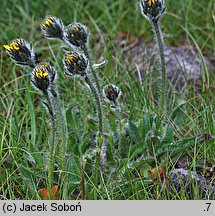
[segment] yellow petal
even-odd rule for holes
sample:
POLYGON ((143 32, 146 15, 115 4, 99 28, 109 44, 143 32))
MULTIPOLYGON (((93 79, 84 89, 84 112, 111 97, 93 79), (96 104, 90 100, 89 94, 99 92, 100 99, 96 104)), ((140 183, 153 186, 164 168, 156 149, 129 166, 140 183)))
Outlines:
POLYGON ((42 72, 43 71, 40 70, 36 71, 36 76, 37 78, 41 78, 42 76, 42 72))
POLYGON ((43 64, 41 65, 42 69, 47 69, 47 65, 45 64, 43 64))
POLYGON ((77 31, 79 31, 81 29, 77 26, 76 26, 73 28, 77 31))
POLYGON ((45 22, 46 25, 51 26, 49 25, 53 24, 53 21, 51 19, 47 19, 45 22))
POLYGON ((11 51, 11 47, 8 45, 3 45, 3 46, 6 50, 11 51))
POLYGON ((48 72, 44 72, 43 75, 43 77, 47 77, 48 76, 48 72))
POLYGON ((16 42, 14 42, 10 45, 14 48, 12 49, 19 50, 20 48, 16 42))
POLYGON ((44 23, 42 23, 42 25, 45 29, 46 28, 46 24, 44 23))
POLYGON ((49 23, 53 24, 53 20, 49 18, 49 20, 48 18, 49 23))

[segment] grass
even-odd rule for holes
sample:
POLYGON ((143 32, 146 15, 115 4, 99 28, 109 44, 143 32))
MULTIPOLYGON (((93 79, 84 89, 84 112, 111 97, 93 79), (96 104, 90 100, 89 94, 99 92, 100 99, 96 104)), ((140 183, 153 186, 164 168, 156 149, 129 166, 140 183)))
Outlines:
MULTIPOLYGON (((131 42, 136 37, 143 39, 144 43, 151 42, 154 37, 149 24, 140 14, 137 2, 128 0, 108 1, 101 0, 87 1, 36 1, 19 0, 9 1, 4 0, 0 9, 0 24, 2 31, 0 37, 0 47, 15 38, 21 37, 32 42, 41 60, 50 61, 58 71, 58 86, 65 110, 69 134, 67 152, 68 163, 66 172, 69 178, 67 185, 68 189, 67 195, 63 194, 57 165, 54 172, 55 184, 59 186, 57 194, 60 199, 81 199, 83 191, 81 185, 81 162, 84 161, 85 199, 155 199, 167 199, 166 188, 161 186, 159 178, 153 180, 147 171, 159 166, 164 168, 167 174, 173 169, 182 157, 189 157, 191 161, 187 169, 204 175, 208 174, 208 162, 214 165, 215 141, 209 137, 215 137, 215 125, 214 112, 215 108, 214 89, 214 71, 208 71, 207 82, 203 82, 199 91, 190 84, 186 95, 179 92, 166 99, 168 109, 161 125, 156 125, 156 117, 157 108, 153 98, 154 93, 147 90, 152 78, 149 76, 138 82, 132 73, 123 65, 122 52, 118 46, 117 41, 120 36, 129 32, 131 42), (106 109, 107 117, 112 132, 107 139, 107 156, 108 160, 105 170, 99 173, 99 187, 95 188, 93 181, 94 142, 95 120, 93 98, 78 79, 69 79, 64 76, 62 61, 63 51, 61 42, 44 40, 39 26, 42 20, 48 13, 63 19, 64 23, 68 24, 74 21, 78 21, 87 25, 91 32, 90 45, 96 61, 101 55, 108 60, 107 66, 100 73, 104 81, 103 85, 110 83, 117 84, 123 92, 120 104, 122 111, 128 114, 128 118, 121 117, 121 135, 118 132, 118 124, 113 113, 106 109), (117 151, 117 136, 119 136, 122 144, 122 151, 117 151)), ((0 199, 42 199, 41 189, 47 186, 47 175, 46 168, 48 151, 48 141, 51 124, 41 103, 40 97, 30 84, 30 69, 24 69, 13 64, 1 48, 0 78, 0 199)), ((182 44, 190 44, 194 46, 200 56, 204 55, 210 58, 215 58, 213 54, 215 47, 214 4, 213 0, 201 2, 193 0, 175 1, 165 0, 168 10, 162 22, 165 43, 170 46, 178 46, 182 44)), ((172 191, 172 199, 201 199, 199 191, 193 181, 193 191, 189 197, 183 185, 180 193, 172 191)), ((214 170, 210 182, 214 181, 214 170)))

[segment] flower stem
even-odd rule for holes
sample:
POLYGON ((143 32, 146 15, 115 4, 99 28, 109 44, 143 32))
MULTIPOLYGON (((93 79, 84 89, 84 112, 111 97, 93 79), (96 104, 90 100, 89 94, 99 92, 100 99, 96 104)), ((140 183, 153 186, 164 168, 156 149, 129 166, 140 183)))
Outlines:
POLYGON ((51 92, 53 96, 53 101, 55 113, 55 117, 56 133, 56 146, 60 147, 59 148, 59 154, 58 152, 59 161, 59 167, 60 173, 59 177, 62 187, 63 195, 64 199, 68 199, 68 191, 67 182, 68 176, 66 173, 66 166, 65 168, 66 162, 65 158, 66 148, 67 130, 65 117, 64 114, 61 101, 58 94, 54 88, 53 89, 52 87, 51 92))
MULTIPOLYGON (((85 80, 88 85, 89 85, 96 102, 98 115, 98 133, 96 141, 97 141, 97 147, 95 160, 94 173, 94 183, 96 189, 98 186, 99 174, 100 166, 101 155, 100 157, 101 149, 102 145, 101 145, 103 138, 103 119, 102 114, 101 101, 99 95, 99 94, 89 78, 86 73, 85 78, 85 80)), ((95 192, 94 198, 97 199, 97 193, 95 192)))
POLYGON ((85 55, 89 61, 90 69, 92 73, 95 84, 97 89, 99 93, 99 98, 102 94, 102 92, 99 84, 99 80, 95 70, 92 66, 92 64, 91 66, 92 62, 90 56, 89 51, 86 45, 84 45, 83 47, 82 45, 82 50, 83 50, 85 55))
POLYGON ((103 132, 103 120, 102 113, 101 100, 99 96, 99 94, 96 89, 87 75, 85 75, 85 80, 88 85, 89 85, 91 90, 96 102, 98 115, 98 131, 101 136, 103 132))
POLYGON ((55 143, 55 127, 53 111, 51 107, 52 107, 52 104, 49 92, 45 91, 47 92, 44 92, 44 95, 47 101, 48 105, 49 112, 51 120, 52 127, 51 142, 49 144, 49 149, 48 166, 48 192, 50 196, 50 192, 53 185, 53 180, 54 164, 54 153, 53 151, 55 143))
MULTIPOLYGON (((51 88, 51 89, 45 92, 44 93, 46 100, 47 100, 49 112, 51 117, 52 127, 52 139, 49 150, 48 174, 49 184, 50 190, 53 185, 53 180, 54 160, 54 155, 56 155, 54 149, 57 149, 57 145, 59 148, 59 168, 64 174, 65 170, 65 158, 66 138, 66 125, 64 115, 61 104, 58 94, 54 88, 51 88)), ((65 175, 63 174, 62 173, 61 178, 64 186, 65 179, 65 175)))
MULTIPOLYGON (((95 162, 94 173, 94 177, 93 181, 94 179, 94 185, 96 190, 98 187, 99 173, 100 168, 99 170, 100 155, 100 154, 97 150, 96 155, 95 162)), ((97 194, 95 190, 94 195, 94 199, 96 200, 97 198, 97 194)))
POLYGON ((65 171, 65 158, 66 140, 67 134, 66 130, 66 126, 64 114, 59 96, 55 89, 52 89, 51 91, 53 98, 53 103, 55 115, 55 121, 58 138, 58 142, 57 143, 59 146, 59 160, 60 162, 59 167, 61 171, 65 171))
POLYGON ((154 21, 152 22, 154 31, 156 36, 158 47, 159 54, 160 60, 160 64, 161 68, 162 78, 161 91, 160 102, 159 106, 158 113, 161 118, 162 114, 162 111, 164 107, 165 90, 166 80, 166 69, 165 65, 164 50, 164 44, 161 30, 160 29, 158 21, 154 21))
POLYGON ((97 145, 97 149, 95 159, 94 174, 94 178, 93 180, 95 188, 96 189, 94 193, 94 198, 96 201, 97 197, 97 193, 96 191, 98 187, 99 181, 99 177, 100 167, 102 170, 102 166, 103 166, 105 162, 106 150, 106 138, 102 135, 98 134, 96 139, 97 145))

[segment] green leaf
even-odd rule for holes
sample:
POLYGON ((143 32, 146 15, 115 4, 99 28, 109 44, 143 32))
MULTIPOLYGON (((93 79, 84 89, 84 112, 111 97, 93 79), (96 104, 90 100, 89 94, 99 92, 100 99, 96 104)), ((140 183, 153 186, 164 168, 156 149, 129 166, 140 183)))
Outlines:
POLYGON ((184 119, 184 113, 183 108, 184 104, 183 104, 179 106, 174 110, 172 111, 174 112, 172 112, 170 117, 175 124, 179 125, 184 119))
POLYGON ((81 181, 81 172, 80 163, 79 166, 77 162, 74 158, 73 156, 72 159, 71 157, 68 161, 68 164, 69 178, 68 177, 69 182, 75 184, 79 184, 81 181))
POLYGON ((196 138, 195 137, 193 138, 185 139, 180 141, 176 143, 167 144, 165 145, 161 148, 159 150, 157 153, 157 157, 161 157, 163 155, 168 152, 168 153, 170 156, 172 158, 176 156, 181 153, 184 153, 186 149, 187 150, 192 146, 196 143, 195 142, 196 138))
POLYGON ((181 141, 178 144, 174 145, 170 145, 168 148, 168 150, 173 158, 175 156, 177 155, 182 152, 183 152, 194 145, 196 141, 196 137, 192 137, 194 138, 185 139, 181 141))
POLYGON ((89 158, 87 159, 91 159, 95 157, 96 153, 97 152, 93 149, 88 149, 83 156, 84 159, 89 158))
POLYGON ((129 160, 130 160, 139 155, 146 149, 146 145, 143 144, 145 143, 137 143, 139 144, 132 145, 129 153, 129 160))
POLYGON ((30 147, 30 153, 33 158, 35 162, 38 167, 38 168, 43 169, 45 168, 44 161, 40 151, 30 142, 29 149, 30 147))
POLYGON ((163 138, 162 144, 168 143, 172 143, 173 141, 174 133, 173 126, 172 125, 168 125, 166 129, 166 133, 164 139, 163 138))
POLYGON ((116 133, 119 127, 116 121, 116 119, 113 115, 109 115, 109 119, 108 117, 110 127, 112 132, 115 133, 116 133))
POLYGON ((151 130, 151 125, 149 116, 146 114, 144 114, 141 127, 141 136, 144 141, 145 139, 145 138, 149 130, 151 130))
POLYGON ((129 135, 131 139, 135 142, 141 142, 141 137, 139 131, 139 130, 134 123, 130 122, 128 122, 125 127, 125 129, 129 135))
POLYGON ((78 144, 80 151, 79 156, 81 153, 81 155, 85 154, 85 153, 90 147, 94 141, 94 138, 92 134, 87 132, 87 133, 82 134, 81 137, 81 138, 78 144))
POLYGON ((82 118, 81 114, 81 110, 77 109, 78 104, 76 102, 72 101, 69 105, 65 112, 66 119, 67 123, 67 125, 73 129, 74 130, 78 130, 80 125, 80 118, 82 118))
POLYGON ((32 181, 33 176, 35 175, 33 171, 32 172, 32 168, 31 170, 30 168, 23 165, 21 165, 19 169, 20 169, 20 172, 23 177, 31 181, 32 181))

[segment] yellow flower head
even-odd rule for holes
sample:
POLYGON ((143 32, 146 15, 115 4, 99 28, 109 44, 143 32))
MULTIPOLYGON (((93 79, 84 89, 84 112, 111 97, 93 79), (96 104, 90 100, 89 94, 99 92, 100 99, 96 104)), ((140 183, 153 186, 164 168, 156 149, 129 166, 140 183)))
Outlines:
POLYGON ((53 39, 58 39, 63 40, 64 34, 64 25, 61 19, 57 18, 53 16, 47 16, 43 22, 41 24, 41 28, 45 37, 53 39))
POLYGON ((35 76, 40 79, 44 79, 45 78, 49 75, 48 70, 48 64, 44 63, 42 64, 40 64, 37 68, 36 66, 35 72, 35 76))
POLYGON ((165 5, 164 0, 140 0, 140 6, 141 12, 144 17, 150 21, 155 22, 156 22, 161 18, 165 11, 165 5))
POLYGON ((146 0, 147 3, 149 7, 153 4, 154 4, 158 1, 156 0, 146 0))
POLYGON ((54 19, 52 17, 48 17, 41 23, 42 27, 46 28, 50 27, 54 22, 54 19))
POLYGON ((76 23, 76 22, 69 25, 65 28, 65 39, 68 45, 71 46, 81 47, 86 46, 87 42, 88 42, 89 32, 87 28, 87 27, 80 23, 76 23))
POLYGON ((30 43, 21 38, 22 39, 15 39, 7 45, 5 45, 3 46, 7 54, 11 59, 11 60, 15 62, 16 64, 25 66, 27 65, 33 68, 37 65, 39 61, 38 60, 36 53, 35 53, 33 48, 30 43))
POLYGON ((114 102, 115 103, 119 98, 121 94, 121 92, 117 86, 112 84, 108 84, 110 85, 106 85, 103 89, 103 94, 106 99, 110 102, 114 102))
POLYGON ((3 46, 5 49, 6 50, 10 52, 12 52, 20 50, 20 45, 22 45, 22 41, 19 39, 17 39, 11 42, 11 43, 7 45, 3 45, 3 46))
POLYGON ((63 61, 65 69, 65 73, 70 76, 85 76, 85 75, 87 71, 88 61, 85 56, 77 52, 73 51, 74 52, 67 52, 64 56, 63 61))
POLYGON ((67 64, 69 65, 74 64, 75 65, 78 60, 78 54, 74 52, 73 53, 69 53, 66 55, 66 59, 65 59, 67 64))
POLYGON ((46 91, 47 89, 52 87, 54 82, 56 78, 56 74, 55 70, 50 64, 46 63, 39 63, 34 69, 32 73, 32 78, 31 80, 34 86, 35 87, 40 90, 42 91, 46 91))

